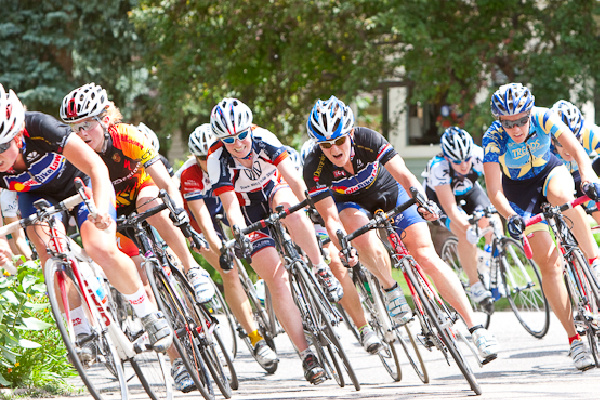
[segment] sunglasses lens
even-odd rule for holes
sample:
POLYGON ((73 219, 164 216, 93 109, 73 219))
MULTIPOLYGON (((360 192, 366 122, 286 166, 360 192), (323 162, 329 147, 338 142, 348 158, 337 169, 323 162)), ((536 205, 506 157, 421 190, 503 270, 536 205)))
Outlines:
POLYGON ((249 131, 248 129, 246 130, 241 132, 236 135, 231 136, 221 139, 222 141, 223 142, 227 144, 234 144, 236 139, 241 141, 246 139, 247 135, 248 136, 249 131))
POLYGON ((345 135, 333 141, 329 141, 321 142, 319 144, 321 148, 329 149, 330 148, 335 144, 336 146, 340 146, 344 144, 346 140, 347 135, 345 135))
POLYGON ((238 140, 245 140, 248 135, 248 130, 244 130, 246 131, 240 132, 237 136, 238 140))
POLYGON ((235 142, 235 138, 231 137, 229 137, 221 139, 224 143, 229 144, 233 144, 235 142))

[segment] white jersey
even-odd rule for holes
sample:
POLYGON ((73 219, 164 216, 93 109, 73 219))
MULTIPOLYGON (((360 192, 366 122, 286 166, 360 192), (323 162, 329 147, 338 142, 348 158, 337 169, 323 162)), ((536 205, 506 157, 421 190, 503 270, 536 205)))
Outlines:
POLYGON ((471 191, 477 181, 478 177, 483 174, 483 148, 473 144, 472 155, 472 167, 468 174, 464 175, 458 174, 450 165, 448 160, 442 155, 435 156, 431 159, 422 175, 425 179, 423 184, 426 189, 428 187, 432 189, 438 186, 445 185, 451 185, 454 196, 461 196, 471 191))

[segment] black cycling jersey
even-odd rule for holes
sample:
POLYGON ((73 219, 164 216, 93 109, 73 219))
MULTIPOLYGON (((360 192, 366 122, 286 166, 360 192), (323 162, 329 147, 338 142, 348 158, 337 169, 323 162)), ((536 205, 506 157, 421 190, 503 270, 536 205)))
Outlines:
POLYGON ((392 175, 384 168, 385 164, 397 154, 393 147, 388 143, 382 135, 375 131, 360 127, 354 129, 351 160, 355 173, 352 174, 342 168, 336 167, 325 155, 319 146, 315 146, 313 151, 308 154, 304 164, 303 175, 310 195, 316 201, 331 195, 336 202, 352 201, 357 203, 368 211, 373 212, 378 209, 389 210, 395 206, 398 195, 398 184, 392 175))
POLYGON ((18 192, 28 192, 36 194, 52 195, 58 198, 64 198, 76 194, 74 179, 78 176, 87 181, 87 176, 70 163, 62 154, 71 132, 69 127, 51 116, 37 112, 25 112, 25 131, 23 137, 23 145, 20 150, 24 158, 27 167, 25 171, 16 171, 12 169, 5 172, 0 172, 0 186, 18 192))

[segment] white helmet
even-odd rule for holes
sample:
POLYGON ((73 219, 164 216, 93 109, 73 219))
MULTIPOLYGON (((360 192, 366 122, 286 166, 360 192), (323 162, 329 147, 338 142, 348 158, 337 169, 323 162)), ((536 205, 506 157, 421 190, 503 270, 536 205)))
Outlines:
POLYGON ((313 151, 315 144, 316 146, 316 142, 314 139, 310 139, 306 141, 305 142, 301 147, 300 154, 301 164, 304 165, 305 160, 309 153, 313 151))
POLYGON ((212 110, 210 119, 213 132, 216 137, 220 138, 237 134, 251 127, 252 123, 252 112, 248 106, 236 98, 225 98, 215 106, 212 110))
POLYGON ((23 127, 25 110, 23 105, 17 97, 13 90, 10 90, 8 94, 4 91, 3 87, 0 83, 0 144, 4 144, 10 142, 23 127))
POLYGON ((157 135, 155 132, 142 122, 140 122, 140 123, 136 128, 141 132, 151 141, 153 146, 157 152, 159 151, 160 147, 160 143, 157 135))
POLYGON ((474 144, 471 135, 466 131, 457 127, 451 127, 446 129, 441 138, 441 145, 444 156, 456 163, 462 162, 469 159, 471 157, 474 144))
POLYGON ((207 156, 210 147, 215 140, 215 136, 211 127, 211 123, 204 123, 196 128, 189 136, 188 144, 190 153, 196 156, 207 156))
POLYGON ((60 115, 63 121, 70 123, 77 122, 84 119, 97 116, 102 113, 109 104, 107 93, 102 87, 92 82, 84 85, 72 91, 63 98, 62 104, 60 110, 60 115))

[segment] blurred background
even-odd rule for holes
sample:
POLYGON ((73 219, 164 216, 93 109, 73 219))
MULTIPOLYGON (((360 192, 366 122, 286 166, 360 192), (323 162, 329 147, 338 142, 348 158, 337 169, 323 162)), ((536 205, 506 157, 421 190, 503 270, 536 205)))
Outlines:
POLYGON ((16 92, 29 110, 38 110, 57 116, 63 95, 87 82, 102 84, 130 124, 142 121, 159 134, 162 152, 177 166, 187 155, 187 137, 197 125, 208 121, 211 108, 224 96, 238 97, 252 108, 256 124, 273 131, 283 142, 299 148, 306 137, 304 125, 314 101, 335 95, 354 108, 358 126, 367 126, 384 134, 417 175, 424 168, 426 160, 438 152, 439 135, 450 125, 462 126, 479 141, 492 120, 489 110, 489 96, 500 84, 516 81, 529 85, 539 106, 550 106, 561 98, 579 105, 587 120, 596 120, 595 109, 600 106, 600 90, 595 86, 600 77, 600 67, 596 61, 599 50, 600 3, 595 0, 345 0, 261 0, 59 0, 2 0, 0 26, 0 83, 16 92))

